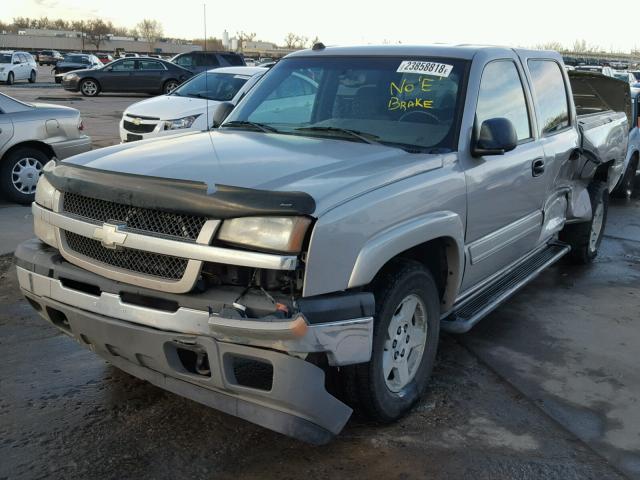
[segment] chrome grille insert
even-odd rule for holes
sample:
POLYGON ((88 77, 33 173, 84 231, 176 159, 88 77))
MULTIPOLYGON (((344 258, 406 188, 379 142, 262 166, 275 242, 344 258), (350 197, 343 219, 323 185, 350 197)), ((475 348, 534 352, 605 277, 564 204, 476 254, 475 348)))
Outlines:
POLYGON ((76 253, 110 266, 142 274, 169 280, 180 280, 184 276, 188 263, 187 259, 152 253, 134 249, 126 248, 113 249, 105 248, 99 241, 76 234, 65 230, 64 234, 68 248, 76 253))
POLYGON ((179 214, 157 210, 137 207, 87 197, 73 193, 65 193, 63 197, 63 211, 83 218, 97 224, 108 223, 126 223, 126 230, 135 231, 142 233, 195 242, 207 219, 205 217, 179 214))

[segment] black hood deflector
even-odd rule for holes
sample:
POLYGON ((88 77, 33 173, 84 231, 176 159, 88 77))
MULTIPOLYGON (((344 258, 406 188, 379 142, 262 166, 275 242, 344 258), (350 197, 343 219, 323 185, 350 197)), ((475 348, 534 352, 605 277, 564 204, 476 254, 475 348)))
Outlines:
POLYGON ((58 161, 55 166, 45 168, 44 175, 56 189, 89 197, 138 207, 162 210, 181 214, 200 215, 218 219, 253 216, 270 216, 311 215, 315 210, 315 201, 309 194, 302 192, 286 192, 262 190, 215 184, 215 192, 208 194, 207 183, 107 171, 76 165, 71 165, 58 161))

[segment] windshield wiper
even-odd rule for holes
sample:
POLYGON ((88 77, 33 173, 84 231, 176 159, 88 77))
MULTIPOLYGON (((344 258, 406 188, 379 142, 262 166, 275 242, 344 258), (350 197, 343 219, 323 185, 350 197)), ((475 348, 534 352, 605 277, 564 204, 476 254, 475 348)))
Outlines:
POLYGON ((269 125, 264 124, 256 122, 247 121, 241 120, 235 120, 228 122, 224 123, 221 127, 246 128, 250 128, 255 130, 259 130, 263 132, 270 133, 278 133, 279 131, 275 128, 269 125))
POLYGON ((353 138, 357 139, 363 143, 374 144, 379 144, 380 142, 376 140, 380 137, 379 136, 355 130, 336 127, 324 126, 313 126, 309 127, 301 127, 293 129, 296 131, 323 132, 332 132, 345 134, 353 138))
POLYGON ((187 93, 186 95, 187 97, 205 99, 210 100, 214 100, 205 95, 198 93, 187 93))

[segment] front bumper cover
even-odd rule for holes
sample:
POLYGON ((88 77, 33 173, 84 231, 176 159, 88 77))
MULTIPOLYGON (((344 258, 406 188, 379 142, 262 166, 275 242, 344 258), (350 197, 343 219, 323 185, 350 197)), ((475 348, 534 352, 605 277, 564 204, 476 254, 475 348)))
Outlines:
MULTIPOLYGON (((131 287, 96 276, 62 260, 55 250, 37 241, 22 243, 16 252, 18 279, 23 293, 44 318, 122 370, 175 393, 287 435, 315 444, 326 443, 344 427, 353 410, 325 391, 324 370, 300 358, 311 352, 326 352, 330 363, 345 364, 369 361, 373 331, 372 316, 324 323, 308 323, 303 336, 298 336, 290 321, 268 321, 222 318, 205 311, 181 306, 174 312, 126 303, 122 301, 119 294, 102 291, 86 292, 63 283, 58 275, 74 279, 83 278, 89 281, 84 285, 113 286, 108 289, 117 292, 131 287), (233 363, 237 358, 253 360, 269 365, 272 370, 270 388, 258 389, 239 382, 234 372, 233 363), (178 349, 187 349, 207 358, 210 374, 206 376, 187 370, 179 360, 178 349), (99 277, 99 281, 91 282, 91 277, 99 277)), ((317 319, 318 311, 311 315, 317 319)))

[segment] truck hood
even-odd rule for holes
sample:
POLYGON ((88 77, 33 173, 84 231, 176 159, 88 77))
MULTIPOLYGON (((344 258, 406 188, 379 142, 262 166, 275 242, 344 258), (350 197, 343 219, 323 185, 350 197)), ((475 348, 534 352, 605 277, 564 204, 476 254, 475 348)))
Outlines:
POLYGON ((134 116, 154 117, 163 120, 178 119, 187 116, 205 114, 208 104, 210 117, 215 108, 220 102, 203 99, 172 95, 162 95, 135 103, 127 108, 124 113, 134 116))
POLYGON ((336 205, 387 184, 427 171, 442 167, 446 155, 455 157, 455 153, 442 155, 408 153, 398 148, 339 140, 241 131, 220 130, 212 132, 202 132, 122 144, 92 151, 69 158, 63 162, 113 172, 204 182, 208 185, 209 192, 214 192, 216 184, 265 190, 305 192, 313 197, 316 203, 315 215, 319 216, 336 205))

